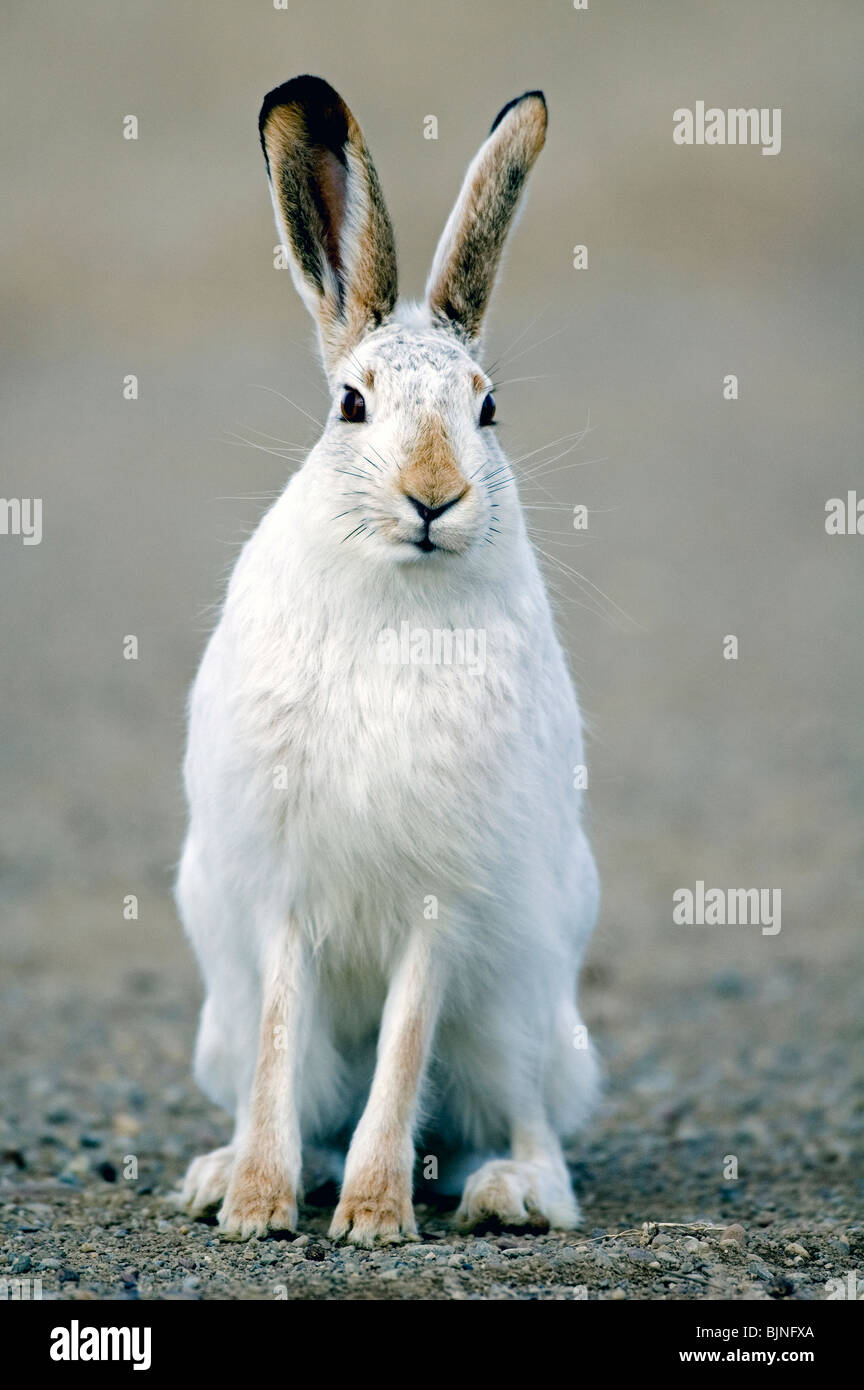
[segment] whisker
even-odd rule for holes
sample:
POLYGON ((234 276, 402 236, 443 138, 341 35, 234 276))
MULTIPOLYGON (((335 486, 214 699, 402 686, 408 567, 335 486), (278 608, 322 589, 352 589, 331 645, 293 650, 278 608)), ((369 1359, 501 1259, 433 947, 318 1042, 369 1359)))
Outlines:
POLYGON ((572 509, 569 503, 550 503, 546 504, 523 504, 523 511, 536 510, 568 512, 568 514, 572 513, 572 509))
POLYGON ((582 590, 586 597, 593 598, 593 594, 597 594, 628 623, 640 629, 644 630, 640 624, 597 585, 558 557, 549 554, 538 546, 537 549, 551 561, 559 566, 563 573, 576 580, 579 585, 584 586, 582 590))
MULTIPOLYGON (((613 619, 603 610, 590 593, 583 596, 593 601, 589 604, 583 602, 574 595, 566 593, 554 586, 547 575, 543 581, 551 588, 566 602, 579 607, 593 616, 598 617, 613 627, 617 626, 613 619)), ((544 551, 539 546, 535 545, 535 549, 548 561, 557 567, 562 576, 566 579, 572 578, 558 559, 544 551)))
POLYGON ((584 439, 591 429, 590 420, 581 430, 572 432, 547 442, 540 446, 520 456, 513 461, 515 467, 520 465, 544 450, 575 440, 574 448, 584 439))
POLYGON ((591 466, 608 461, 606 457, 602 456, 586 460, 575 461, 565 465, 561 468, 554 469, 550 466, 570 454, 576 446, 574 445, 538 465, 533 469, 522 475, 524 480, 531 481, 538 477, 546 477, 563 471, 591 466))
MULTIPOLYGON (((489 482, 493 478, 502 473, 509 471, 509 464, 505 463, 492 471, 492 472, 484 475, 480 480, 482 482, 489 482)), ((479 468, 470 477, 469 481, 475 477, 485 465, 481 464, 479 468)))
POLYGON ((361 382, 366 370, 357 357, 353 349, 351 349, 348 354, 361 382))
MULTIPOLYGON (((320 381, 302 368, 296 368, 299 372, 301 376, 330 402, 330 393, 321 386, 320 381)), ((296 348, 303 354, 304 358, 308 358, 309 348, 308 342, 304 342, 294 339, 289 338, 285 341, 290 345, 296 348)))
POLYGON ((493 383, 493 390, 497 391, 500 388, 514 384, 552 379, 555 377, 560 377, 562 373, 556 372, 554 373, 545 373, 517 378, 511 378, 493 383))
POLYGON ((547 311, 549 306, 546 306, 538 312, 512 341, 507 348, 503 350, 493 362, 486 370, 486 374, 491 377, 496 366, 506 359, 508 355, 525 336, 540 320, 547 311))
POLYGON ((236 495, 218 496, 207 499, 209 501, 251 501, 257 502, 274 500, 281 495, 281 490, 276 491, 236 495))
POLYGON ((386 459, 375 446, 370 444, 373 451, 387 468, 395 468, 394 464, 386 459))
POLYGON ((218 442, 223 445, 227 445, 231 447, 242 447, 254 449, 264 452, 273 457, 286 461, 302 464, 303 458, 292 456, 287 450, 276 450, 238 436, 234 438, 223 437, 218 442))
MULTIPOLYGON (((532 520, 529 521, 530 533, 533 535, 544 535, 562 542, 565 540, 569 543, 577 546, 581 543, 574 539, 576 532, 549 529, 536 526, 532 520)), ((588 537, 580 537, 582 543, 587 543, 588 537)))
POLYGON ((319 430, 324 430, 324 424, 286 395, 272 387, 263 384, 253 383, 252 385, 253 389, 260 389, 271 393, 290 404, 314 424, 315 424, 319 430))
POLYGON ((516 361, 528 353, 535 350, 556 338, 568 330, 569 325, 566 325, 561 328, 548 335, 544 338, 534 343, 523 349, 508 360, 512 363, 516 361))
POLYGON ((308 448, 300 444, 296 444, 290 441, 286 441, 242 422, 238 422, 242 428, 266 438, 287 448, 295 449, 303 451, 304 453, 308 452, 308 448))

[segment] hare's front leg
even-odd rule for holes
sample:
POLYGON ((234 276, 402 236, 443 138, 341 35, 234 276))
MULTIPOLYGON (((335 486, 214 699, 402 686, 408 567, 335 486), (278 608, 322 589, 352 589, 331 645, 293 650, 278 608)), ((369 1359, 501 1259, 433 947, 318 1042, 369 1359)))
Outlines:
POLYGON ((224 1235, 239 1239, 265 1235, 268 1230, 296 1230, 301 1164, 300 1108, 298 1095, 310 983, 305 942, 293 922, 286 923, 262 970, 261 1010, 257 1058, 247 1114, 235 1142, 235 1158, 218 1221, 224 1235))
POLYGON ((375 1071, 367 1104, 351 1141, 340 1198, 330 1228, 330 1238, 346 1237, 352 1244, 370 1248, 378 1241, 385 1243, 418 1238, 412 1203, 414 1152, 413 1134, 422 1084, 439 1009, 440 991, 439 964, 430 938, 418 929, 408 942, 390 984, 381 1022, 375 1071))

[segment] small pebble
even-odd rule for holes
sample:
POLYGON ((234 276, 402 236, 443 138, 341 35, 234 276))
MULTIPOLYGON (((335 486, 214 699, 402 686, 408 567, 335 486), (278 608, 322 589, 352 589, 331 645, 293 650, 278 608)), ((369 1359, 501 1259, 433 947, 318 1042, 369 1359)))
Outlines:
POLYGON ((725 1229, 720 1239, 720 1246, 735 1246, 742 1250, 746 1245, 747 1239, 745 1228, 736 1222, 725 1229))
POLYGON ((82 1177, 88 1174, 90 1170, 90 1161, 85 1154, 78 1154, 69 1160, 63 1170, 61 1177, 70 1177, 77 1178, 82 1177))
POLYGON ((115 1133, 122 1136, 133 1137, 140 1133, 141 1126, 137 1119, 126 1113, 119 1113, 113 1117, 112 1123, 112 1127, 115 1133))

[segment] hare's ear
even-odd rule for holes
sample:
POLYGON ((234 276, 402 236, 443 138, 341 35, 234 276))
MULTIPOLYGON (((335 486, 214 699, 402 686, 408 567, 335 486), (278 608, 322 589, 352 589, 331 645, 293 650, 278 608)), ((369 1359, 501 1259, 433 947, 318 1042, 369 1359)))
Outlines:
POLYGON ((397 295, 396 259, 392 229, 372 160, 352 113, 329 83, 312 76, 300 76, 269 92, 264 101, 258 121, 279 233, 289 253, 293 278, 300 294, 318 324, 323 356, 328 369, 372 327, 392 311, 397 295))
POLYGON ((498 115, 487 138, 467 171, 461 191, 438 245, 426 289, 428 305, 436 317, 447 321, 470 342, 477 341, 506 238, 513 220, 527 176, 543 146, 548 122, 544 94, 533 90, 507 104, 498 115))

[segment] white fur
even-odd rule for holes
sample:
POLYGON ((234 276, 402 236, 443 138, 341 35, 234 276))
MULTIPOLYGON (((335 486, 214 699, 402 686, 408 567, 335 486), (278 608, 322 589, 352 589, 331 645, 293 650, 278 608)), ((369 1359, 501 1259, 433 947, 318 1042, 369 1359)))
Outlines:
POLYGON ((275 1218, 237 1196, 244 1164, 263 1158, 286 1189, 282 1220, 300 1183, 301 1149, 356 1126, 333 1232, 363 1244, 412 1236, 411 1175, 418 1124, 447 1150, 513 1154, 486 1164, 467 1184, 460 1216, 470 1225, 488 1217, 570 1226, 578 1218, 558 1140, 582 1126, 596 1090, 594 1050, 578 1046, 577 973, 597 910, 598 885, 572 772, 584 760, 578 707, 511 475, 491 429, 479 429, 473 357, 421 307, 408 306, 363 339, 333 371, 334 404, 321 440, 243 549, 191 694, 186 780, 191 819, 176 892, 182 918, 201 965, 206 991, 196 1054, 196 1075, 205 1093, 236 1116, 234 1144, 190 1168, 183 1197, 193 1212, 225 1196, 220 1222, 228 1235, 262 1234, 275 1218), (433 523, 431 536, 445 548, 423 555, 412 542, 420 522, 397 485, 420 419, 442 421, 473 494, 433 523), (485 673, 460 665, 398 665, 380 660, 379 635, 408 621, 412 629, 475 629, 486 633, 485 673), (273 1018, 282 1019, 284 1065, 267 1085, 256 1078, 273 1018), (364 390, 369 422, 351 426, 338 419, 342 383, 364 390), (386 1176, 388 1210, 360 1191, 371 1170, 386 1176), (362 387, 359 372, 374 369, 375 389, 362 387), (345 538, 364 519, 368 530, 345 538))

